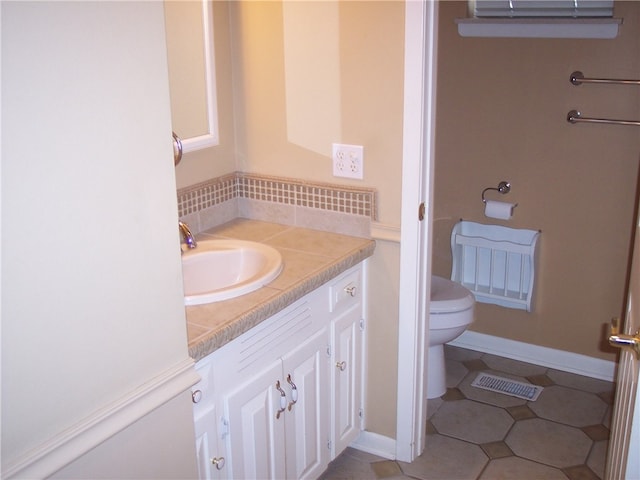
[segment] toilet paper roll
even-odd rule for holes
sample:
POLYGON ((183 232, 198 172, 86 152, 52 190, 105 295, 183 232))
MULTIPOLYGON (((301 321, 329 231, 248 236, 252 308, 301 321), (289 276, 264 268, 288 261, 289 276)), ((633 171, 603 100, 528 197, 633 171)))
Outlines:
POLYGON ((485 202, 485 216, 498 219, 507 220, 512 219, 513 211, 516 206, 515 204, 497 201, 487 200, 485 202))

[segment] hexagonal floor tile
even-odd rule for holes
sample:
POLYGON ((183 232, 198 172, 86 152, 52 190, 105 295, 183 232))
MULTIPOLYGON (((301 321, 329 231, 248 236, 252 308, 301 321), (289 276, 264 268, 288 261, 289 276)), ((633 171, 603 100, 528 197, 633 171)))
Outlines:
POLYGON ((430 420, 439 433, 478 444, 493 442, 503 440, 506 434, 514 423, 513 419, 504 409, 467 400, 461 400, 453 402, 445 402, 430 420))
POLYGON ((448 478, 463 479, 476 479, 486 464, 488 459, 480 447, 458 440, 439 435, 429 435, 426 439, 426 445, 425 452, 411 463, 397 462, 405 475, 420 479, 448 478))
POLYGON ((445 365, 446 379, 446 386, 449 388, 457 387, 459 383, 463 380, 468 373, 468 369, 460 362, 454 361, 447 361, 445 365))
POLYGON ((600 476, 600 478, 604 478, 606 458, 606 456, 608 445, 608 441, 596 441, 591 451, 587 460, 587 464, 590 469, 600 476))
POLYGON ((478 480, 503 480, 526 479, 565 480, 567 477, 563 474, 561 470, 524 459, 516 457, 508 457, 490 461, 490 462, 478 480))
POLYGON ((593 444, 592 440, 578 428, 570 427, 542 419, 530 419, 517 422, 506 437, 505 442, 516 455, 538 462, 561 468, 584 464, 593 444))
POLYGON ((608 408, 607 404, 595 394, 585 392, 557 385, 555 386, 547 387, 541 394, 536 402, 531 402, 529 406, 539 417, 578 427, 582 427, 601 423, 608 408))
POLYGON ((583 376, 567 372, 549 369, 546 375, 550 378, 557 384, 589 392, 596 393, 606 392, 614 390, 615 385, 611 382, 583 376))

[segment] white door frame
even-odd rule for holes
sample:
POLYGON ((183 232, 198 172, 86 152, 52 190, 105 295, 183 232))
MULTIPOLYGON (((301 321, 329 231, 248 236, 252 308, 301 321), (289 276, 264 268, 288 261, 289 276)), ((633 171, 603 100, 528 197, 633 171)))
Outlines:
POLYGON ((424 449, 426 422, 426 363, 427 359, 429 296, 424 294, 430 289, 433 203, 433 180, 435 124, 437 32, 437 1, 407 0, 405 4, 405 55, 403 157, 400 265, 397 415, 396 458, 403 461, 412 462, 424 449), (424 221, 418 221, 419 204, 424 204, 424 221))

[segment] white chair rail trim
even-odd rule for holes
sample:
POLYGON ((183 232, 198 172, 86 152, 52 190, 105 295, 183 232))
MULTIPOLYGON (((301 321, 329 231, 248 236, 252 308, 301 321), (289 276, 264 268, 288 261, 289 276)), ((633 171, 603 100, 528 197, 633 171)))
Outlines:
POLYGON ((377 222, 371 222, 371 235, 373 239, 378 240, 388 241, 392 242, 399 243, 401 238, 400 231, 401 231, 399 226, 377 222))
POLYGON ((1 478, 19 477, 26 478, 44 478, 52 474, 163 404, 188 389, 200 380, 194 368, 194 363, 191 358, 187 358, 157 376, 137 389, 122 397, 117 401, 96 411, 90 416, 65 430, 9 464, 2 473, 1 478))

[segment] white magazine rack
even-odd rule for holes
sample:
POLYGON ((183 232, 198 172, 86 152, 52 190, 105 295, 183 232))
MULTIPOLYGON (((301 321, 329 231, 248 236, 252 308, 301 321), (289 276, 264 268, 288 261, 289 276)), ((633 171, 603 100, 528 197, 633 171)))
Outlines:
POLYGON ((520 309, 531 312, 535 282, 537 245, 541 232, 533 230, 516 229, 495 225, 487 225, 466 221, 460 221, 454 226, 451 237, 451 244, 453 260, 451 279, 471 290, 478 302, 497 304, 509 308, 520 309))

